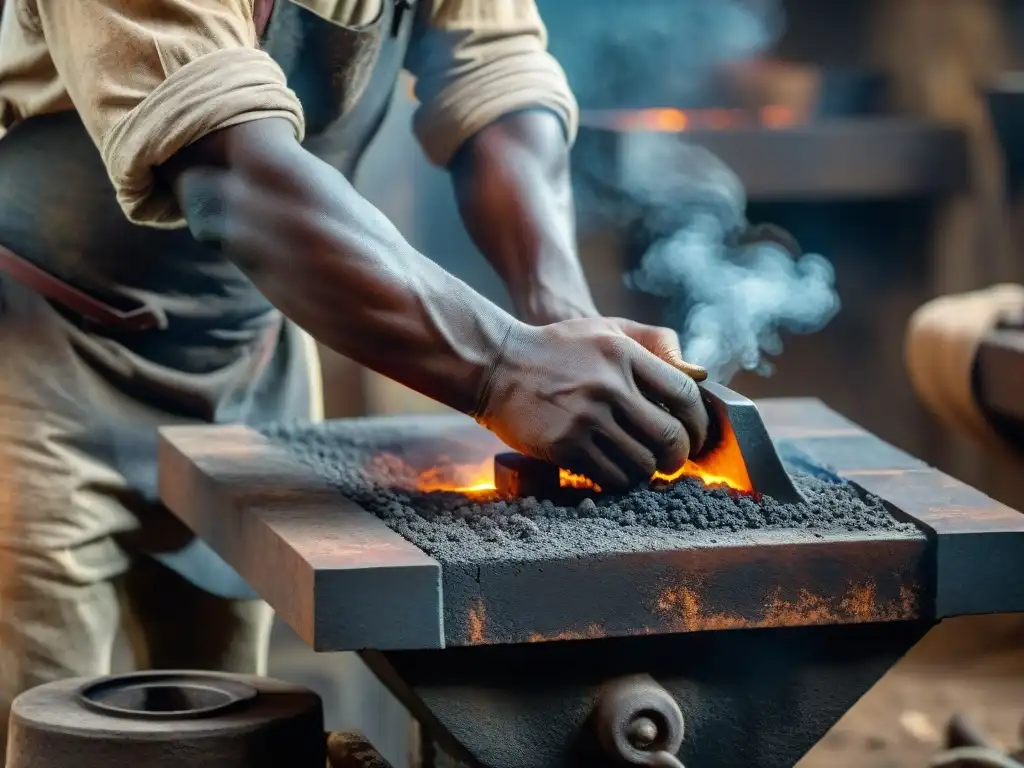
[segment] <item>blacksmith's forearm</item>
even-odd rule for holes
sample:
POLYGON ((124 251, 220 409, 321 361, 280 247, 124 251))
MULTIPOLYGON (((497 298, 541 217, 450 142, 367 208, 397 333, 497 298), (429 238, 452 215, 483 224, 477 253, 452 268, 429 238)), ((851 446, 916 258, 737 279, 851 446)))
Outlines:
POLYGON ((245 271, 273 304, 325 345, 385 375, 466 413, 473 410, 485 375, 514 319, 413 249, 386 217, 356 192, 340 173, 299 147, 290 125, 272 120, 260 120, 211 135, 190 148, 167 169, 192 230, 199 239, 216 244, 245 271))
POLYGON ((460 149, 450 165, 461 215, 474 241, 505 281, 520 317, 529 322, 542 323, 597 314, 577 254, 568 146, 561 120, 547 110, 530 110, 510 115, 481 130, 460 149))

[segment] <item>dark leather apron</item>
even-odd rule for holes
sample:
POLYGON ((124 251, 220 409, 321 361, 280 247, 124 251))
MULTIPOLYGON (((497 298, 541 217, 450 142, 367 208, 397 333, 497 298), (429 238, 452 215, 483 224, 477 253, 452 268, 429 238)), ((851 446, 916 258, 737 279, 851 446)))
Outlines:
MULTIPOLYGON (((132 398, 177 416, 212 423, 261 423, 307 417, 310 390, 296 384, 297 370, 273 356, 283 334, 282 318, 233 264, 211 249, 196 242, 186 230, 158 230, 131 225, 121 211, 99 154, 75 113, 35 117, 16 125, 0 142, 0 271, 46 297, 74 330, 79 354, 132 398), (227 383, 217 374, 251 359, 251 371, 227 383), (121 347, 147 363, 125 371, 123 357, 108 352, 121 347)), ((288 0, 276 0, 263 39, 263 48, 282 66, 307 115, 307 148, 352 178, 362 154, 386 116, 411 35, 415 8, 406 0, 384 0, 382 13, 369 25, 355 29, 335 24, 288 0)), ((127 422, 122 428, 84 439, 80 448, 109 462, 146 501, 158 502, 155 434, 141 434, 127 422)), ((248 585, 203 543, 194 538, 180 550, 152 555, 211 593, 227 597, 256 597, 248 585)))

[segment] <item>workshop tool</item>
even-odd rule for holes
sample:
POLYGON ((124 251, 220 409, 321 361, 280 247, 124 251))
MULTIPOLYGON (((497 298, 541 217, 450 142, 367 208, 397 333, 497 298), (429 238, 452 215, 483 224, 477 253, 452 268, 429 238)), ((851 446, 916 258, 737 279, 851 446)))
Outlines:
POLYGON ((929 768, 1024 768, 1024 764, 1020 761, 1024 756, 1024 750, 1019 749, 1015 752, 1009 753, 1003 749, 989 736, 962 714, 955 714, 947 724, 945 749, 933 757, 929 762, 929 768))
MULTIPOLYGON (((806 501, 791 479, 782 462, 754 402, 720 384, 706 381, 699 385, 710 417, 709 433, 702 451, 671 477, 655 475, 655 479, 670 481, 682 476, 716 477, 729 487, 761 496, 768 496, 782 503, 795 504, 806 501)), ((574 479, 554 465, 517 453, 502 453, 495 457, 494 475, 497 492, 509 497, 555 498, 564 494, 564 489, 575 490, 586 487, 585 483, 574 479)))
MULTIPOLYGON (((224 557, 308 644, 319 651, 355 650, 444 750, 473 768, 609 768, 622 765, 655 765, 667 755, 689 768, 790 768, 936 621, 956 615, 1024 611, 1024 516, 883 442, 813 399, 760 401, 757 409, 785 464, 825 477, 790 525, 698 530, 631 530, 600 516, 587 520, 552 510, 543 530, 496 538, 491 548, 457 538, 473 532, 466 522, 432 526, 431 520, 502 508, 524 515, 525 501, 485 501, 497 497, 493 482, 432 496, 430 517, 415 515, 416 495, 368 490, 347 497, 339 490, 337 468, 358 451, 426 472, 441 461, 488 464, 508 447, 465 416, 408 416, 331 422, 265 435, 246 427, 172 427, 161 430, 160 491, 167 506, 224 557), (825 506, 872 494, 890 515, 862 529, 827 526, 842 510, 825 506), (585 523, 605 537, 554 538, 585 523), (431 556, 412 541, 431 542, 431 556)), ((765 506, 739 493, 733 503, 754 513, 765 506)), ((732 504, 729 492, 707 491, 708 496, 732 504)))
POLYGON ((266 678, 205 672, 153 671, 89 680, 71 678, 42 685, 19 695, 12 704, 6 768, 181 768, 324 768, 327 757, 321 701, 317 695, 301 687, 266 678))

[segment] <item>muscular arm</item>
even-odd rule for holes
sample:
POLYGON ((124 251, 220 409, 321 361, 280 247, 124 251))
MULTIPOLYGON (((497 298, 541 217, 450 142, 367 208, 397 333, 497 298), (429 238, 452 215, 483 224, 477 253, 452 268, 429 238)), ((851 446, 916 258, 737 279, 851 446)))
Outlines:
POLYGON ((397 229, 336 171, 301 148, 289 123, 267 118, 221 130, 178 152, 159 174, 170 183, 195 237, 219 247, 241 267, 274 305, 327 346, 383 374, 463 412, 473 412, 486 375, 510 326, 518 322, 415 250, 402 238, 397 229))
POLYGON ((198 238, 216 246, 245 270, 268 299, 325 345, 463 412, 474 411, 485 378, 509 329, 522 325, 412 249, 385 217, 357 193, 341 174, 302 149, 303 115, 296 96, 287 86, 283 72, 257 44, 252 0, 35 0, 40 27, 63 84, 99 150, 126 215, 138 224, 163 227, 188 226, 198 238))
POLYGON ((576 254, 572 196, 569 171, 569 150, 578 122, 578 107, 562 69, 547 49, 547 33, 535 0, 496 3, 483 0, 421 0, 419 24, 406 64, 416 79, 415 92, 420 102, 414 120, 415 132, 429 159, 451 172, 463 220, 474 241, 505 281, 520 317, 535 324, 597 315, 576 254))
POLYGON ((461 214, 472 239, 505 281, 520 318, 536 324, 598 315, 576 253, 572 190, 569 169, 569 150, 562 121, 548 110, 519 111, 492 123, 466 142, 449 164, 461 214))

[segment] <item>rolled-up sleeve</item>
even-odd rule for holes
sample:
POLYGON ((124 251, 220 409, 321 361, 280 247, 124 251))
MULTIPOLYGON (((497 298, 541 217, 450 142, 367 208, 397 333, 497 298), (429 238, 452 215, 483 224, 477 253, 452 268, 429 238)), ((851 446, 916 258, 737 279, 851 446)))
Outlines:
POLYGON ((578 123, 578 107, 561 66, 547 50, 547 32, 534 0, 423 0, 406 66, 416 80, 415 94, 420 104, 414 119, 414 131, 431 162, 445 167, 463 143, 486 126, 505 115, 528 108, 547 108, 561 118, 570 142, 574 140, 578 123))
POLYGON ((133 222, 166 229, 185 225, 172 191, 158 183, 153 170, 183 148, 214 131, 259 118, 280 117, 291 121, 300 140, 304 129, 301 107, 278 65, 257 47, 251 0, 27 0, 38 10, 35 19, 70 97, 101 154, 125 214, 133 222))

